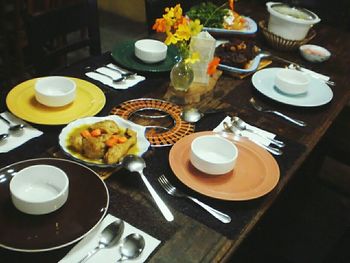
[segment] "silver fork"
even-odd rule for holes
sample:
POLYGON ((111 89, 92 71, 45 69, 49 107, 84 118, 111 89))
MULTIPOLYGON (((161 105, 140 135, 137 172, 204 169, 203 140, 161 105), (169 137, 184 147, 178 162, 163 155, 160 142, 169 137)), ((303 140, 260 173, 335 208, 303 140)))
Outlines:
POLYGON ((130 78, 136 76, 137 74, 137 73, 126 71, 123 70, 123 71, 113 67, 108 64, 106 65, 105 66, 105 67, 119 73, 122 77, 126 78, 130 78))
POLYGON ((100 72, 96 70, 93 71, 96 73, 102 75, 109 78, 114 82, 116 83, 124 81, 126 79, 125 77, 115 78, 107 74, 100 72))
POLYGON ((303 121, 295 119, 285 115, 280 112, 272 110, 266 109, 265 109, 260 105, 257 104, 254 98, 250 98, 249 103, 258 111, 270 113, 277 115, 299 126, 300 126, 304 127, 308 125, 303 121))
POLYGON ((185 197, 191 200, 199 205, 210 213, 219 220, 224 223, 228 223, 232 221, 231 220, 230 216, 219 211, 203 203, 197 199, 186 194, 185 194, 172 185, 164 175, 161 175, 158 179, 158 181, 165 191, 170 195, 177 197, 185 197))

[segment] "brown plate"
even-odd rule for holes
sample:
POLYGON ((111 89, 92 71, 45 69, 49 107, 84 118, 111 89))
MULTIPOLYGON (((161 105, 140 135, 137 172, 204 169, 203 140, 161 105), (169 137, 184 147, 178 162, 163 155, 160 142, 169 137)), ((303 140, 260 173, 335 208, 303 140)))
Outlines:
POLYGON ((27 252, 35 252, 53 250, 69 245, 79 240, 85 236, 98 225, 106 213, 109 202, 109 196, 107 188, 105 184, 94 171, 82 165, 72 161, 60 159, 48 158, 42 158, 38 159, 33 159, 15 163, 0 169, 0 222, 1 228, 0 233, 0 246, 12 250, 27 252), (69 179, 69 194, 66 203, 59 209, 52 213, 45 215, 28 215, 17 210, 12 203, 9 190, 9 183, 13 175, 18 171, 31 165, 37 165, 44 164, 55 166, 65 171, 69 179))
POLYGON ((236 201, 241 200, 248 200, 260 197, 271 191, 278 183, 280 174, 279 167, 272 155, 262 148, 247 140, 242 139, 234 142, 238 149, 238 158, 234 170, 226 174, 214 176, 206 174, 198 170, 191 164, 189 159, 191 142, 197 137, 209 134, 216 134, 213 132, 207 131, 195 133, 185 137, 177 142, 170 151, 169 160, 171 168, 180 181, 194 190, 202 194, 219 199, 236 201))
MULTIPOLYGON (((159 112, 161 115, 145 118, 149 121, 157 118, 168 117, 172 119, 173 126, 168 129, 163 130, 163 132, 153 132, 150 130, 146 133, 146 137, 149 141, 153 147, 171 146, 172 145, 185 136, 190 134, 194 132, 194 124, 186 122, 181 119, 181 115, 182 109, 178 106, 172 103, 165 101, 157 99, 147 98, 138 99, 126 101, 115 107, 111 110, 110 114, 117 115, 125 119, 129 120, 132 116, 136 115, 141 116, 142 112, 146 110, 155 111, 159 112)), ((154 126, 148 126, 149 128, 154 126)))

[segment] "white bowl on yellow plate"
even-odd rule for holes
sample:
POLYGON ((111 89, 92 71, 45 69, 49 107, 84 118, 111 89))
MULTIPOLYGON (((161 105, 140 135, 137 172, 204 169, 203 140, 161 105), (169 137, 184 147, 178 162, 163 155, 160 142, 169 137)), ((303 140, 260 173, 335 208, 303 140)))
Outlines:
POLYGON ((35 84, 38 79, 34 78, 21 83, 14 87, 8 94, 6 98, 6 104, 11 113, 24 120, 32 123, 44 125, 64 125, 73 121, 79 118, 96 115, 104 106, 106 101, 106 98, 102 90, 97 86, 88 81, 76 78, 69 78, 76 83, 76 98, 73 103, 63 107, 48 107, 38 102, 35 98, 35 84))
POLYGON ((61 107, 73 102, 76 96, 76 83, 69 78, 64 77, 60 76, 50 76, 48 77, 39 78, 36 82, 35 87, 35 97, 38 102, 46 106, 53 107, 61 107))
POLYGON ((62 207, 68 198, 69 188, 69 179, 63 170, 51 165, 34 165, 23 169, 16 173, 10 182, 10 190, 12 202, 16 208, 22 212, 33 215, 38 215, 47 214, 55 211, 62 207))

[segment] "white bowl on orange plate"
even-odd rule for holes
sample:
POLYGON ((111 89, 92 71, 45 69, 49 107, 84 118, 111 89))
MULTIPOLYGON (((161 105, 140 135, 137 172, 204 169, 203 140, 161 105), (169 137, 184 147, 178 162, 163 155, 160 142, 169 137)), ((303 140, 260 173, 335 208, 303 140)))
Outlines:
POLYGON ((238 150, 234 143, 226 139, 216 135, 206 135, 195 138, 191 144, 190 156, 190 160, 193 166, 204 173, 212 175, 216 175, 225 174, 233 170, 238 156, 238 150))
POLYGON ((331 55, 330 51, 325 48, 322 47, 317 45, 307 44, 308 45, 303 45, 299 47, 300 52, 302 56, 302 57, 311 62, 321 62, 325 61, 329 59, 331 55))
POLYGON ((309 83, 310 85, 310 80, 306 73, 297 70, 285 68, 280 70, 276 73, 275 81, 275 85, 279 91, 288 95, 298 95, 306 93, 308 89, 309 83))
POLYGON ((62 207, 67 200, 69 191, 69 179, 64 171, 54 166, 48 165, 34 165, 23 169, 16 173, 10 182, 10 190, 12 202, 16 208, 22 212, 33 215, 39 215, 51 213, 62 207))
POLYGON ((35 88, 35 97, 38 102, 46 106, 51 107, 61 107, 66 105, 70 103, 75 99, 76 93, 76 83, 69 78, 61 76, 51 76, 47 77, 40 78, 36 81, 35 88))
POLYGON ((167 54, 167 45, 164 43, 160 41, 152 39, 142 39, 135 42, 134 47, 135 56, 145 63, 157 63, 162 61, 166 58, 167 54))

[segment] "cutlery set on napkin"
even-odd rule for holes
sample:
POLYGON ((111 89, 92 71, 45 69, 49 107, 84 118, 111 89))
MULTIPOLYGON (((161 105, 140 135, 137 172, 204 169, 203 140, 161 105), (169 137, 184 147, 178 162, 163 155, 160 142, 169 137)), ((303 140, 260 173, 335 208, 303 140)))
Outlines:
POLYGON ((120 262, 123 260, 129 259, 133 262, 144 262, 157 247, 161 242, 150 235, 119 219, 110 214, 108 214, 99 225, 71 249, 63 259, 59 261, 60 263, 81 262, 102 262, 106 263, 111 262, 120 262), (120 222, 115 228, 110 229, 113 222, 120 222), (113 231, 119 232, 114 234, 113 231), (110 241, 112 245, 108 245, 110 241))
POLYGON ((92 71, 86 72, 85 75, 93 79, 101 82, 106 85, 115 89, 127 89, 131 87, 144 80, 145 80, 145 77, 128 71, 117 66, 111 63, 104 66, 96 69, 92 71))
POLYGON ((0 120, 0 153, 5 153, 23 144, 31 139, 39 136, 43 134, 42 132, 32 127, 32 126, 8 112, 4 112, 0 114, 2 118, 0 120), (17 126, 18 128, 14 127, 17 126))

